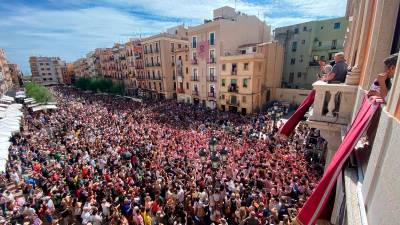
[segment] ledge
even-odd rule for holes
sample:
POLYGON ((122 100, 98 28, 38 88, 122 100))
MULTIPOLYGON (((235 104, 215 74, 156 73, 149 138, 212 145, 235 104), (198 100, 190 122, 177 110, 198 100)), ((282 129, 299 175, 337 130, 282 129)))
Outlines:
POLYGON ((358 87, 359 86, 353 85, 349 85, 344 83, 336 84, 328 84, 327 82, 321 81, 315 81, 312 86, 317 91, 328 91, 335 90, 343 92, 356 92, 358 87))

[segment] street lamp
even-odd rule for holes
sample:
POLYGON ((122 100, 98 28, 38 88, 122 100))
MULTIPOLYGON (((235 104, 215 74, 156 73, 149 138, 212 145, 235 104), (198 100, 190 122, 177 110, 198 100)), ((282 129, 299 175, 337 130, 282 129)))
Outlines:
POLYGON ((200 156, 202 161, 204 162, 206 158, 207 153, 206 152, 205 148, 201 148, 199 152, 199 156, 200 156))
POLYGON ((218 142, 217 138, 214 136, 212 136, 209 142, 209 148, 211 152, 214 152, 215 150, 215 148, 218 142))
POLYGON ((225 162, 227 160, 227 156, 229 152, 228 151, 225 146, 224 149, 223 147, 220 151, 220 155, 221 155, 223 161, 225 162))
POLYGON ((220 161, 219 157, 215 154, 214 153, 211 157, 212 167, 214 169, 218 169, 219 165, 219 161, 220 161))

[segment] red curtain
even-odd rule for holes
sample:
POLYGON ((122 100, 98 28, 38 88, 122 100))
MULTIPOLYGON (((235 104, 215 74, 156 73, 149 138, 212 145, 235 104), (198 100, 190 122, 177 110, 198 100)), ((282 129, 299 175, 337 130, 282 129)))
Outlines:
POLYGON ((298 214, 296 222, 303 225, 311 225, 315 224, 325 205, 335 184, 343 165, 351 153, 360 138, 366 130, 375 112, 380 106, 380 101, 364 97, 363 103, 358 112, 355 119, 352 124, 345 137, 332 159, 323 176, 314 190, 312 194, 305 203, 303 207, 298 214))
POLYGON ((299 122, 304 116, 310 107, 314 102, 315 94, 315 90, 312 90, 309 94, 302 102, 296 111, 288 120, 278 131, 278 135, 289 136, 293 131, 299 122))

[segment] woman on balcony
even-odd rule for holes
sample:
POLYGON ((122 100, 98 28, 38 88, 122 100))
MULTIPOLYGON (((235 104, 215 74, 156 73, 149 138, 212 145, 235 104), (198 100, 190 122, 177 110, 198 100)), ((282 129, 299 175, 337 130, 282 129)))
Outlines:
POLYGON ((379 97, 386 100, 386 97, 391 88, 392 84, 392 80, 394 76, 395 73, 398 56, 398 54, 393 54, 385 59, 383 62, 384 62, 384 72, 378 75, 371 86, 371 87, 368 93, 368 97, 374 96, 379 97))

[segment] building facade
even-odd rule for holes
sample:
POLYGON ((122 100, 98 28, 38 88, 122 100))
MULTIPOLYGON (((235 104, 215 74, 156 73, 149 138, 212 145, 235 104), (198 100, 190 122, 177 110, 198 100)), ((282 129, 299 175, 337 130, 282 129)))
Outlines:
POLYGON ((8 64, 9 69, 12 80, 13 86, 17 88, 18 86, 19 88, 22 83, 22 74, 20 69, 18 65, 16 64, 10 64, 12 63, 8 64))
POLYGON ((0 89, 1 95, 7 92, 12 86, 12 79, 5 51, 2 49, 0 49, 0 89))
MULTIPOLYGON (((399 53, 400 43, 400 15, 399 11, 400 1, 356 0, 348 0, 346 15, 348 22, 348 30, 345 41, 345 57, 351 70, 343 84, 328 84, 320 81, 313 84, 316 94, 313 109, 308 122, 313 128, 318 128, 328 144, 326 155, 326 164, 330 162, 342 140, 342 132, 347 130, 354 119, 365 95, 378 75, 383 72, 383 60, 391 54, 399 53), (342 95, 340 98, 332 97, 338 94, 342 95)), ((396 70, 391 82, 392 86, 386 98, 386 102, 372 119, 370 127, 363 136, 364 141, 360 141, 339 175, 336 184, 334 200, 327 203, 334 206, 330 214, 324 215, 322 219, 327 220, 332 224, 399 224, 398 215, 400 211, 400 179, 397 178, 397 174, 400 169, 398 149, 400 138, 398 134, 400 130, 400 60, 397 60, 396 70)))
POLYGON ((30 56, 29 60, 32 76, 33 81, 39 83, 43 85, 51 85, 62 84, 64 83, 63 78, 67 72, 66 65, 65 61, 62 60, 58 57, 42 57, 30 56))
MULTIPOLYGON (((275 91, 275 89, 280 87, 280 82, 282 74, 283 52, 283 47, 277 42, 268 42, 270 43, 254 44, 240 46, 238 51, 230 53, 229 56, 221 56, 220 61, 221 66, 220 79, 218 89, 220 92, 217 102, 218 108, 223 111, 239 112, 243 114, 247 114, 260 111, 265 104, 271 100, 271 96, 275 91)), ((215 96, 215 90, 211 89, 207 96, 215 96)))
POLYGON ((175 49, 175 57, 176 61, 175 65, 176 83, 176 88, 177 100, 181 102, 183 102, 190 103, 191 95, 190 85, 189 68, 190 63, 189 58, 189 48, 188 44, 184 44, 186 45, 181 45, 181 47, 175 49))
POLYGON ((182 46, 188 45, 187 32, 183 26, 179 26, 169 29, 167 32, 152 36, 142 40, 142 44, 144 53, 144 78, 146 79, 141 80, 139 95, 154 99, 177 99, 176 90, 176 76, 175 65, 176 61, 175 54, 175 50, 182 48, 182 46))
POLYGON ((332 60, 335 53, 343 51, 343 46, 347 25, 347 21, 345 17, 316 21, 312 21, 295 25, 277 28, 274 31, 274 38, 284 46, 285 51, 284 70, 282 86, 286 88, 312 89, 312 83, 317 80, 319 71, 319 65, 318 60, 323 59, 328 61, 332 60))
POLYGON ((216 108, 219 95, 218 84, 220 76, 220 57, 230 53, 229 52, 237 50, 239 46, 251 43, 261 43, 270 41, 270 27, 260 20, 255 16, 250 16, 237 12, 232 7, 225 7, 215 9, 213 13, 213 20, 206 21, 201 25, 189 27, 188 34, 190 43, 189 48, 189 54, 190 64, 189 68, 190 78, 189 86, 191 94, 190 103, 199 104, 211 108, 216 108))

